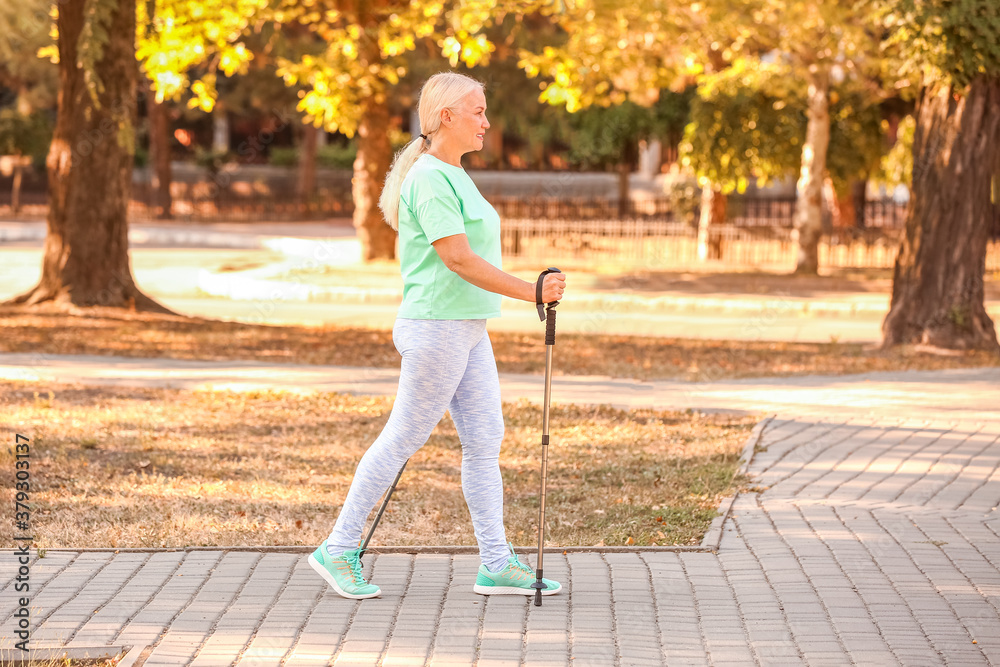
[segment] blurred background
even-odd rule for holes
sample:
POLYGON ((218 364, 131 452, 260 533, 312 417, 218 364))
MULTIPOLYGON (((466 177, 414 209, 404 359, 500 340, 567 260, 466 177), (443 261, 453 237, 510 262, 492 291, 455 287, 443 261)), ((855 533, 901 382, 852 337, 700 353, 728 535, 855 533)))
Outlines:
MULTIPOLYGON (((907 271, 955 276, 955 266, 969 266, 975 282, 1000 272, 1000 219, 996 99, 1000 70, 986 1, 952 12, 944 4, 889 0, 853 5, 785 0, 714 0, 678 3, 539 0, 433 0, 355 3, 330 0, 227 0, 209 5, 187 0, 149 0, 135 5, 135 35, 117 35, 108 18, 64 9, 62 18, 44 0, 27 0, 0 10, 0 182, 0 219, 16 225, 45 220, 55 192, 52 168, 69 150, 76 160, 108 148, 112 134, 130 155, 127 222, 176 225, 320 223, 357 238, 361 261, 394 260, 396 240, 375 205, 393 155, 419 132, 415 108, 420 86, 433 72, 462 71, 485 83, 491 125, 483 150, 464 157, 464 166, 502 216, 504 253, 509 260, 611 263, 623 271, 755 271, 812 276, 857 270, 888 281, 904 241, 907 224, 928 234, 921 247, 943 247, 945 240, 970 239, 969 247, 952 258, 905 253, 907 271), (54 144, 59 99, 89 118, 81 88, 112 108, 103 124, 67 129, 54 144), (75 69, 56 62, 69 45, 75 49, 75 69), (120 46, 129 69, 114 69, 110 53, 120 46), (112 94, 101 85, 130 78, 112 94), (973 208, 952 219, 961 202, 973 202, 973 208)), ((982 296, 973 293, 971 305, 943 306, 954 324, 982 319, 982 296)), ((78 182, 102 187, 97 169, 78 182)), ((992 335, 974 337, 973 347, 994 345, 992 335)), ((924 290, 923 300, 950 299, 924 290)))

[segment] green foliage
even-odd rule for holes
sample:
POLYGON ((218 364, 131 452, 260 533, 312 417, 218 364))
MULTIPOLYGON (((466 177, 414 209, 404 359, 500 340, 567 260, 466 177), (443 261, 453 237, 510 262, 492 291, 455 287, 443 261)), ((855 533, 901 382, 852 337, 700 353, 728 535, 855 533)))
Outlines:
POLYGON ((52 138, 53 130, 52 124, 47 113, 41 112, 36 112, 26 116, 13 109, 0 109, 0 155, 31 155, 35 165, 44 167, 45 158, 52 138))
POLYGON ((694 227, 698 225, 697 213, 700 207, 702 194, 696 180, 690 177, 673 178, 665 184, 665 192, 670 201, 670 206, 677 220, 685 222, 694 227))
POLYGON ((867 178, 878 170, 884 150, 884 127, 882 123, 880 109, 868 91, 848 80, 831 91, 830 118, 830 138, 826 166, 837 192, 844 193, 852 181, 867 178))
POLYGON ((77 47, 79 64, 82 70, 87 89, 95 106, 100 107, 98 96, 104 92, 104 85, 96 71, 98 62, 103 58, 104 50, 110 41, 109 30, 120 0, 86 0, 84 11, 84 22, 77 47))
POLYGON ((351 141, 345 144, 329 144, 320 148, 317 152, 317 164, 322 167, 334 169, 352 169, 357 153, 357 141, 351 141))
POLYGON ((996 0, 878 0, 876 17, 888 32, 885 46, 900 76, 911 76, 916 83, 947 80, 961 90, 978 75, 1000 76, 1000 14, 996 0))
POLYGON ((296 147, 289 147, 280 146, 271 148, 268 154, 268 163, 274 166, 283 167, 291 167, 298 164, 299 149, 296 147))
POLYGON ((680 147, 681 163, 692 169, 697 177, 713 183, 724 193, 744 192, 753 178, 759 186, 794 174, 800 163, 805 134, 804 92, 788 85, 791 80, 786 69, 780 65, 768 65, 747 59, 740 65, 705 78, 692 105, 690 123, 687 127, 680 147))
POLYGON ((49 108, 55 105, 58 88, 58 71, 52 62, 38 57, 38 51, 52 45, 51 29, 52 21, 49 14, 52 4, 49 0, 19 0, 15 2, 0 3, 0 59, 0 85, 16 92, 18 96, 18 105, 21 112, 49 108))
POLYGON ((655 101, 657 92, 662 89, 680 90, 685 87, 684 75, 698 71, 699 67, 690 54, 705 50, 694 28, 697 23, 694 8, 697 4, 663 2, 659 0, 633 0, 629 2, 614 0, 578 0, 571 3, 549 2, 551 21, 565 33, 566 39, 559 44, 519 49, 519 64, 530 78, 542 77, 540 100, 575 112, 587 107, 620 105, 628 99, 646 107, 655 101))
POLYGON ((196 145, 195 150, 195 164, 208 170, 210 174, 219 174, 226 164, 235 161, 236 155, 230 151, 219 151, 211 149, 206 149, 196 145))
POLYGON ((571 130, 569 157, 570 162, 583 168, 592 168, 618 164, 633 159, 637 142, 642 139, 664 137, 672 133, 680 133, 685 126, 694 89, 681 94, 662 91, 659 101, 651 107, 644 107, 630 101, 609 107, 591 106, 569 116, 569 126, 571 130))
MULTIPOLYGON (((357 138, 344 142, 336 142, 320 146, 317 150, 316 162, 319 167, 331 169, 352 169, 358 151, 357 138)), ((290 167, 298 164, 301 151, 301 147, 272 147, 269 152, 269 163, 276 166, 290 167)), ((396 130, 389 130, 390 142, 394 152, 401 150, 410 140, 410 135, 396 130)))
MULTIPOLYGON (((319 167, 334 169, 351 169, 357 154, 357 145, 354 140, 345 144, 329 144, 318 148, 316 162, 319 167)), ((301 152, 301 147, 272 147, 269 153, 269 163, 275 166, 290 167, 298 165, 301 152)))
POLYGON ((875 178, 879 182, 891 187, 902 185, 910 186, 912 182, 913 160, 913 141, 916 124, 914 116, 907 116, 900 121, 897 129, 896 142, 885 155, 881 158, 879 168, 875 178))
MULTIPOLYGON (((799 170, 807 123, 807 103, 804 87, 797 84, 784 65, 742 59, 736 66, 705 77, 691 109, 691 123, 687 126, 681 148, 682 163, 691 168, 700 179, 708 179, 725 193, 744 192, 752 179, 760 186, 796 175, 799 170)), ((830 141, 827 158, 827 170, 837 188, 842 191, 851 180, 864 177, 876 167, 882 151, 880 116, 878 108, 865 90, 849 81, 831 90, 830 119, 830 141)))

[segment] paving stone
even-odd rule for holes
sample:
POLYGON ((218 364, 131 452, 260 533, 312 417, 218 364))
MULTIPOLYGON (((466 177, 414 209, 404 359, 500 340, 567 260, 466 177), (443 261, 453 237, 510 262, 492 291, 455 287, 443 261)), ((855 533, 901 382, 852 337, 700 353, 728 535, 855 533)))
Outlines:
MULTIPOLYGON (((546 574, 562 581, 567 591, 537 608, 520 596, 486 598, 455 582, 474 581, 479 556, 371 554, 364 571, 384 588, 382 599, 358 602, 340 598, 308 567, 303 554, 203 551, 147 554, 55 553, 32 563, 32 581, 38 583, 39 637, 62 640, 133 642, 154 646, 146 665, 233 664, 341 665, 500 665, 505 664, 574 665, 707 664, 821 665, 1000 664, 1000 520, 990 524, 988 512, 1000 497, 1000 467, 992 454, 1000 437, 1000 425, 926 424, 916 421, 785 417, 771 421, 749 473, 772 488, 760 496, 741 494, 723 531, 720 553, 579 553, 546 555, 546 574)), ((8 580, 0 579, 0 637, 14 628, 8 580)), ((15 571, 0 562, 0 577, 15 571)))

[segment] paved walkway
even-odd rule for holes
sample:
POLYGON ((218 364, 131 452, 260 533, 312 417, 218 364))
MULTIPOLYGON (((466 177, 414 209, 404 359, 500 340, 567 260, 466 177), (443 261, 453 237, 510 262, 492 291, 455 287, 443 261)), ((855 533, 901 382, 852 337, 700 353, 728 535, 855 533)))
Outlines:
MULTIPOLYGON (((51 551, 31 564, 32 646, 132 647, 124 664, 167 665, 624 665, 1000 665, 1000 491, 1000 377, 995 369, 838 378, 802 378, 741 383, 743 408, 780 411, 751 437, 746 449, 758 489, 737 498, 719 536, 718 552, 647 550, 553 553, 546 558, 546 574, 566 583, 567 591, 536 608, 522 599, 480 597, 471 592, 478 557, 444 553, 385 553, 366 557, 366 570, 383 588, 383 598, 353 603, 333 595, 308 567, 302 550, 249 552, 203 549, 150 552, 51 551)), ((10 648, 15 630, 14 559, 0 561, 0 648, 10 648)), ((69 367, 85 368, 87 359, 34 358, 32 370, 65 380, 69 367)), ((566 377, 554 385, 555 400, 591 402, 595 385, 573 389, 566 377)), ((233 373, 242 364, 213 369, 178 361, 198 381, 233 373)), ((140 382, 127 366, 142 360, 101 360, 105 374, 140 382)), ((664 392, 642 403, 677 408, 685 394, 664 392)), ((605 379, 601 395, 620 401, 625 387, 605 379)), ((741 394, 734 382, 715 399, 732 407, 741 394)), ((697 403, 712 395, 704 384, 697 403)))
MULTIPOLYGON (((546 598, 540 609, 519 598, 483 598, 471 592, 478 557, 446 554, 387 554, 368 556, 365 569, 385 591, 381 599, 352 603, 329 592, 299 553, 204 550, 140 553, 52 551, 32 564, 33 646, 134 646, 129 664, 162 665, 664 665, 1000 665, 1000 521, 995 508, 1000 496, 1000 424, 833 419, 821 422, 778 417, 765 426, 750 471, 767 490, 738 497, 716 553, 650 551, 550 554, 545 573, 566 583, 567 594, 546 598)), ((0 645, 9 646, 13 630, 11 581, 0 596, 0 645)), ((5 580, 13 576, 14 566, 8 557, 0 567, 5 580)))
MULTIPOLYGON (((649 408, 757 414, 788 413, 820 419, 833 412, 881 418, 897 418, 909 415, 934 415, 938 418, 985 421, 1000 420, 1000 367, 935 371, 876 372, 855 375, 762 378, 708 382, 660 381, 648 382, 599 376, 554 376, 551 400, 556 403, 607 404, 624 409, 649 408)), ((320 391, 359 394, 394 395, 398 382, 398 369, 257 363, 249 361, 206 361, 21 353, 0 353, 0 378, 39 381, 126 386, 164 386, 192 390, 205 389, 247 391, 277 389, 304 392, 320 391)), ((502 373, 501 384, 503 400, 541 400, 542 384, 540 375, 502 373)))

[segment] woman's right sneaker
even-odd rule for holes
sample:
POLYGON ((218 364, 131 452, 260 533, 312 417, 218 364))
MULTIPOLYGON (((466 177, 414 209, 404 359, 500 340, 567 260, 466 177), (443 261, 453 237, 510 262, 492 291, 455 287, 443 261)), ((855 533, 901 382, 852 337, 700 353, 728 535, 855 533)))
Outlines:
POLYGON ((379 596, 381 592, 378 586, 369 583, 363 578, 360 560, 361 549, 345 551, 340 557, 332 557, 327 550, 327 541, 325 541, 307 558, 310 565, 340 596, 351 599, 365 599, 379 596))
MULTIPOLYGON (((495 573, 489 571, 485 564, 480 566, 473 592, 484 595, 500 595, 511 594, 532 596, 536 589, 531 586, 536 582, 536 573, 527 565, 521 562, 513 550, 513 546, 509 544, 510 554, 507 565, 502 571, 495 573)), ((561 591, 561 586, 558 582, 543 578, 542 582, 547 587, 541 591, 543 596, 553 595, 561 591)))

